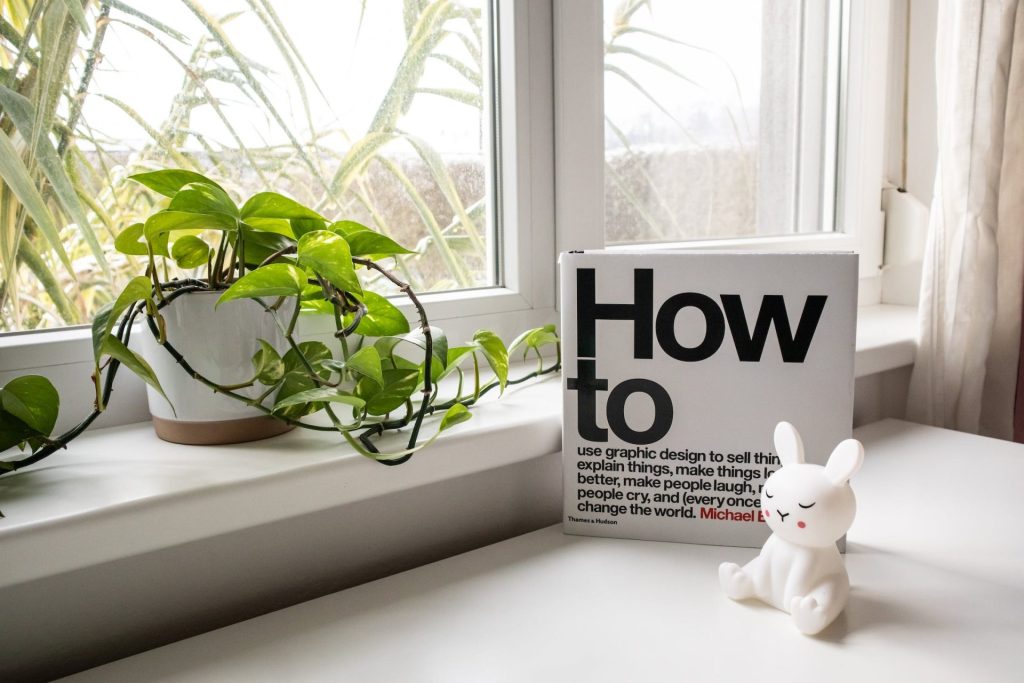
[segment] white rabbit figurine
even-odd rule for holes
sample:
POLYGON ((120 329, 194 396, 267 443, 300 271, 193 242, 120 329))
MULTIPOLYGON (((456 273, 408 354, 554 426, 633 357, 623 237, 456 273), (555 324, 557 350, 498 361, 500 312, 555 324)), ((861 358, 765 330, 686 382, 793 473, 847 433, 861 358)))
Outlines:
POLYGON ((791 614, 798 630, 806 634, 816 634, 833 621, 845 607, 849 593, 849 578, 835 542, 851 527, 856 511, 855 497, 848 483, 863 463, 863 447, 856 439, 848 439, 837 445, 825 466, 805 463, 803 444, 795 427, 787 422, 779 422, 774 433, 775 448, 782 466, 768 478, 761 492, 761 506, 767 523, 773 532, 757 557, 743 567, 731 562, 721 564, 719 570, 720 582, 725 593, 734 601, 754 597, 791 614))

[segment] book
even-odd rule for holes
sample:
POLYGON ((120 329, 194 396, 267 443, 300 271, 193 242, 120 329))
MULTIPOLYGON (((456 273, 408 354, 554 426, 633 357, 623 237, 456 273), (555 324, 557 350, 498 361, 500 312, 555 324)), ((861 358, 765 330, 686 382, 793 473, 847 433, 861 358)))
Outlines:
POLYGON ((564 530, 571 534, 754 547, 762 545, 770 533, 761 516, 760 492, 766 478, 778 467, 771 436, 778 421, 793 422, 803 437, 808 461, 824 465, 833 448, 852 432, 858 263, 853 253, 789 253, 592 251, 563 253, 560 258, 563 371, 564 530))

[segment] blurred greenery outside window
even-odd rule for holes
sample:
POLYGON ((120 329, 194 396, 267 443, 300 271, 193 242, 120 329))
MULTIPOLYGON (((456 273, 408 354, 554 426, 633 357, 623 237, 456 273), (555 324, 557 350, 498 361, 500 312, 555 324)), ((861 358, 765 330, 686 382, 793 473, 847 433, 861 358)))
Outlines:
POLYGON ((671 0, 604 0, 605 206, 605 236, 607 245, 743 238, 827 232, 834 229, 835 172, 838 125, 840 24, 843 5, 837 0, 671 0))
POLYGON ((395 267, 419 291, 468 289, 499 285, 494 246, 491 74, 491 2, 485 0, 91 0, 0 0, 0 219, 0 333, 84 324, 145 264, 112 249, 117 233, 160 207, 163 199, 127 178, 132 173, 167 167, 192 168, 217 180, 239 200, 266 188, 287 194, 331 218, 358 220, 417 251, 395 267))

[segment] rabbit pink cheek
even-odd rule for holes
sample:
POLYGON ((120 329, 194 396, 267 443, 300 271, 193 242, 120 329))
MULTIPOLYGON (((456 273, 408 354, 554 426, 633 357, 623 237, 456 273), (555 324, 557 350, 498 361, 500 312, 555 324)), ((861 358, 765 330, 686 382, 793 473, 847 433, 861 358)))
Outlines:
POLYGON ((802 521, 798 521, 797 526, 802 529, 806 527, 806 526, 805 522, 802 521))
POLYGON ((766 510, 764 512, 765 517, 769 517, 770 516, 770 512, 766 510))

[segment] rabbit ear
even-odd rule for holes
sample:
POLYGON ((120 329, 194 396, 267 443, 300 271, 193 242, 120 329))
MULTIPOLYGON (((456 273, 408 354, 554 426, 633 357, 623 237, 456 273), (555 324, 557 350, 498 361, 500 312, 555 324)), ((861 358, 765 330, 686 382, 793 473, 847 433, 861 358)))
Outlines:
POLYGON ((825 467, 825 475, 834 486, 842 486, 857 473, 863 463, 864 453, 862 444, 857 440, 852 438, 843 441, 836 446, 825 467))
POLYGON ((805 461, 803 444, 800 436, 795 427, 789 423, 784 421, 777 424, 774 433, 774 441, 777 455, 782 465, 803 464, 805 461))

